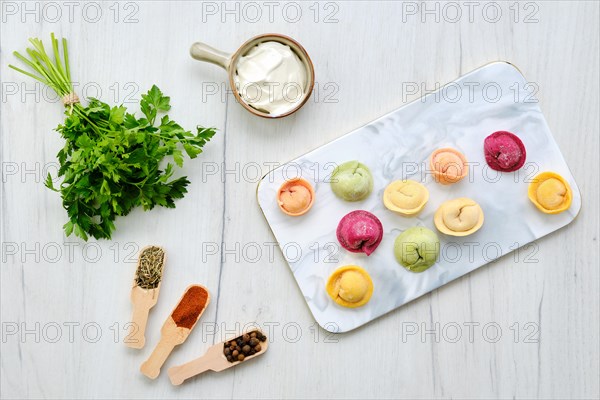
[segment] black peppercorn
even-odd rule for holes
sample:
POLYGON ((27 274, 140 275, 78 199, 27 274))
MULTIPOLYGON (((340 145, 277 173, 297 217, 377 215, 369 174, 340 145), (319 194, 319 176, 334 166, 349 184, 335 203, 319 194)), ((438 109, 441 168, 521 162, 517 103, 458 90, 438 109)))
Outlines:
POLYGON ((232 363, 238 361, 244 361, 246 357, 254 355, 258 353, 263 349, 260 343, 266 341, 267 337, 259 331, 252 331, 252 332, 244 334, 238 337, 225 342, 224 343, 223 353, 228 361, 232 363))

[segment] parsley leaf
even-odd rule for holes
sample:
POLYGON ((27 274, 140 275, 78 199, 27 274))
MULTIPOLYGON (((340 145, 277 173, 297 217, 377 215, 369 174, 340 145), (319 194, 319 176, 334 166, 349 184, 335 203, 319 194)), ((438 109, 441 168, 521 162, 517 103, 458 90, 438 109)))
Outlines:
POLYGON ((186 177, 172 179, 175 165, 182 168, 184 161, 184 151, 191 158, 196 158, 202 151, 202 147, 217 133, 214 128, 198 127, 195 135, 164 115, 156 125, 158 114, 170 109, 170 98, 163 95, 158 87, 154 86, 143 96, 140 105, 144 117, 138 119, 134 114, 128 113, 124 106, 111 107, 97 99, 91 99, 87 108, 75 104, 76 113, 70 114, 67 109, 64 123, 55 128, 67 142, 57 155, 60 165, 58 176, 64 178, 59 188, 54 187, 52 178, 49 174, 45 182, 48 188, 60 192, 69 220, 63 227, 67 236, 73 234, 85 240, 89 237, 110 239, 115 227, 114 223, 117 217, 126 215, 138 206, 146 210, 159 206, 175 208, 175 200, 183 198, 190 182, 186 177), (165 159, 171 159, 162 170, 165 159))

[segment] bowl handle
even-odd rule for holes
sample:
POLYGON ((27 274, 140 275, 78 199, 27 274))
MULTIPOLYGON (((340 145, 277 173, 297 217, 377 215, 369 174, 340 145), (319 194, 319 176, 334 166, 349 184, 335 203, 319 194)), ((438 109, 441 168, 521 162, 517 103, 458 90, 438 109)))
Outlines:
POLYGON ((194 59, 211 63, 219 66, 227 70, 229 66, 231 59, 231 55, 200 42, 196 42, 191 46, 190 50, 190 54, 194 59))

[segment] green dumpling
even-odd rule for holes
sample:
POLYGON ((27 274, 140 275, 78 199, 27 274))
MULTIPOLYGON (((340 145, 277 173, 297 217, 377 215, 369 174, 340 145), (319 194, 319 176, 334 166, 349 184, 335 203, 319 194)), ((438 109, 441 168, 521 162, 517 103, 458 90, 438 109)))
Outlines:
POLYGON ((396 239, 394 245, 394 253, 397 261, 404 267, 410 271, 415 272, 423 272, 432 266, 436 261, 439 255, 440 247, 439 239, 435 232, 424 227, 411 227, 400 234, 396 239))
POLYGON ((365 199, 372 192, 373 186, 373 177, 368 167, 357 161, 348 161, 336 167, 331 177, 331 187, 336 196, 347 201, 359 201, 365 199))

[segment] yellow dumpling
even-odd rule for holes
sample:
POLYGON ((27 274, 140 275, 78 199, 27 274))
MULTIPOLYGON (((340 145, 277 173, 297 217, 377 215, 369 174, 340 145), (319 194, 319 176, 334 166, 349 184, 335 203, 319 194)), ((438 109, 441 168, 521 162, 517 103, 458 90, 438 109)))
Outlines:
POLYGON ((552 172, 543 172, 535 177, 529 187, 528 192, 529 198, 538 209, 547 214, 557 214, 566 210, 570 207, 572 200, 572 192, 570 186, 563 177, 556 173, 552 172))
POLYGON ((353 308, 361 306, 367 303, 371 298, 373 291, 373 283, 367 271, 360 267, 355 265, 350 265, 339 268, 332 273, 327 282, 326 289, 330 297, 338 304, 345 307, 353 308))
POLYGON ((417 214, 423 209, 429 198, 429 192, 425 186, 413 180, 398 180, 389 184, 384 191, 383 200, 385 207, 404 216, 412 216, 417 214))
POLYGON ((467 198, 458 198, 445 202, 439 207, 434 216, 434 224, 439 231, 445 234, 453 236, 467 236, 477 231, 483 225, 484 219, 484 215, 482 210, 478 203, 471 199, 467 198))

